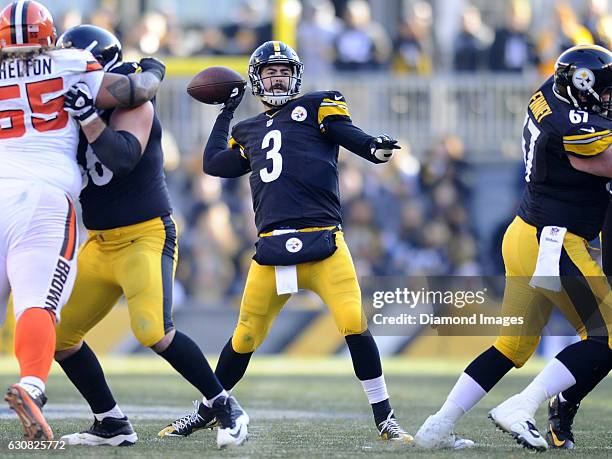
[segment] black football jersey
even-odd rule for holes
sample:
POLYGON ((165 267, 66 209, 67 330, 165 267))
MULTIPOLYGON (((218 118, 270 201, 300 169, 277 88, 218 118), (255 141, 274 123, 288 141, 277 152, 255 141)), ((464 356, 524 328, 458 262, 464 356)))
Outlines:
POLYGON ((240 122, 233 127, 229 143, 232 148, 239 148, 251 171, 250 182, 256 225, 259 233, 284 228, 300 228, 338 225, 342 223, 339 191, 338 168, 339 146, 323 136, 323 124, 339 120, 350 120, 350 113, 346 102, 341 94, 335 91, 321 91, 306 94, 289 102, 278 110, 266 112, 240 122))
POLYGON ((540 87, 531 97, 524 123, 522 146, 526 168, 525 175, 526 185, 517 215, 535 227, 554 226, 565 227, 571 232, 589 240, 594 239, 600 232, 608 203, 606 184, 608 179, 579 171, 571 167, 567 154, 582 158, 594 157, 605 151, 612 141, 612 122, 594 113, 578 110, 571 105, 559 99, 553 92, 553 82, 552 77, 540 87))
MULTIPOLYGON (((163 155, 161 143, 162 127, 156 114, 152 124, 149 140, 140 160, 130 173, 121 177, 115 177, 111 171, 103 165, 95 154, 81 131, 77 159, 83 171, 83 188, 80 195, 84 223, 87 229, 102 230, 116 228, 136 224, 171 213, 171 205, 163 168, 163 155)), ((137 64, 125 63, 115 71, 119 73, 130 73, 138 70, 137 64)), ((108 123, 113 110, 102 112, 101 117, 108 123)))

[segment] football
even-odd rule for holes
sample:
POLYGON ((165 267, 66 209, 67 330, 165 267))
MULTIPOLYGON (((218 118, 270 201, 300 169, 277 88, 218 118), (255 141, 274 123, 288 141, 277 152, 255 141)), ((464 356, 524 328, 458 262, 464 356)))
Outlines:
POLYGON ((189 83, 187 87, 188 94, 195 99, 203 103, 210 104, 221 104, 227 101, 234 89, 245 86, 246 82, 242 76, 237 72, 227 67, 220 66, 216 66, 205 69, 194 76, 189 83))

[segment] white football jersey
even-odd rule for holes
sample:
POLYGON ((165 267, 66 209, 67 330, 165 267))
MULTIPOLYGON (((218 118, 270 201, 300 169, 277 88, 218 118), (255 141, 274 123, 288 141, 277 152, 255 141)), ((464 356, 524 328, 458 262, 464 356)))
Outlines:
POLYGON ((76 158, 79 130, 79 126, 63 108, 63 95, 75 83, 82 82, 87 83, 95 99, 98 93, 104 74, 102 68, 89 51, 73 49, 56 49, 27 61, 23 59, 9 59, 0 62, 0 180, 5 178, 43 181, 60 188, 76 199, 81 189, 81 175, 76 158))

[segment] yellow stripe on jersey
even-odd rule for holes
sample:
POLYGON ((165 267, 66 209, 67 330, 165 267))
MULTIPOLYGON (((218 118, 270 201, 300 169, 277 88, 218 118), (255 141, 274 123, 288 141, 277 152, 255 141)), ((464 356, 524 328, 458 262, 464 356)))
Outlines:
POLYGON ((229 148, 234 148, 238 147, 240 149, 240 153, 243 158, 248 159, 246 155, 244 147, 240 144, 232 137, 229 138, 228 144, 229 148))
POLYGON ((230 137, 228 143, 229 148, 233 148, 237 147, 244 148, 232 137, 230 137))
POLYGON ((326 98, 324 98, 321 104, 322 105, 331 103, 332 104, 336 104, 340 105, 347 106, 347 105, 346 101, 341 100, 337 100, 326 98))
POLYGON ((612 132, 609 130, 605 130, 596 132, 584 134, 572 135, 563 137, 564 150, 581 156, 594 156, 599 154, 606 150, 612 143, 612 132))
POLYGON ((324 102, 330 99, 324 99, 319 108, 318 113, 318 123, 321 124, 326 117, 331 116, 341 116, 350 117, 350 113, 346 104, 346 103, 328 101, 330 102, 324 102))

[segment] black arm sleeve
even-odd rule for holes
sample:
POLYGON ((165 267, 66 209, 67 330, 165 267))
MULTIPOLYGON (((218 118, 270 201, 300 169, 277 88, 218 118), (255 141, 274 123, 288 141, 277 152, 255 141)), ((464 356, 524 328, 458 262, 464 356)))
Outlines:
POLYGON ((373 163, 382 163, 371 153, 371 147, 374 137, 367 134, 358 127, 353 124, 349 119, 337 119, 324 124, 324 134, 331 142, 336 143, 350 151, 373 163))
POLYGON ((250 168, 249 161, 242 157, 239 148, 227 148, 230 122, 232 118, 231 114, 222 111, 217 118, 205 148, 203 156, 203 171, 209 175, 227 178, 239 177, 249 172, 250 168))
POLYGON ((126 175, 134 169, 142 155, 142 149, 139 140, 132 134, 124 130, 115 131, 107 126, 96 140, 90 144, 95 154, 102 164, 112 171, 115 176, 122 176, 126 175))

